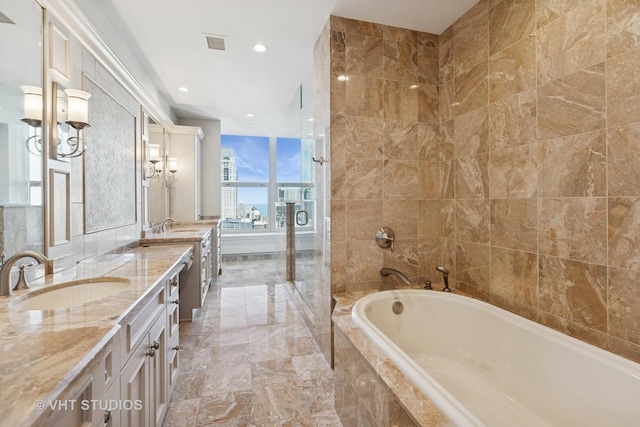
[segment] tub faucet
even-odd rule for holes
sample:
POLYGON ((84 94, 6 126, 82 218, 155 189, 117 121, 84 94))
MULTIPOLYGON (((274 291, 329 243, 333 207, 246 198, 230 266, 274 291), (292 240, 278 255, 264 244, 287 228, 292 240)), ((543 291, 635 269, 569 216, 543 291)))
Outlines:
POLYGON ((403 281, 406 285, 410 286, 411 284, 410 280, 401 272, 395 269, 385 267, 380 270, 380 274, 385 277, 391 275, 393 275, 397 277, 403 281))
MULTIPOLYGON (((2 263, 2 267, 0 269, 0 296, 11 296, 13 287, 11 284, 11 268, 17 261, 23 258, 32 258, 37 261, 38 265, 48 261, 48 258, 38 252, 29 250, 17 253, 12 256, 2 263)), ((22 276, 23 269, 21 273, 22 276)))
POLYGON ((445 287, 444 287, 443 291, 448 292, 452 291, 449 287, 448 280, 449 270, 446 268, 442 266, 437 266, 435 269, 443 274, 443 279, 445 287))
POLYGON ((175 222, 177 221, 173 218, 168 217, 168 218, 163 219, 160 226, 160 231, 162 232, 166 232, 167 230, 167 225, 165 225, 169 222, 175 222))

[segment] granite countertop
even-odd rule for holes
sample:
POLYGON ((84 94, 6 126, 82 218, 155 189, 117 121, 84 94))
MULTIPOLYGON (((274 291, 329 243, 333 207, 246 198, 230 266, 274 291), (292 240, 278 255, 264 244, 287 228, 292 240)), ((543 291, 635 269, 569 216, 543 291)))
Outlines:
POLYGON ((119 330, 118 322, 137 304, 151 297, 151 290, 162 283, 161 278, 180 263, 182 258, 192 250, 193 244, 173 244, 159 246, 135 247, 122 254, 107 254, 80 263, 73 267, 31 282, 31 290, 15 291, 12 297, 0 297, 0 322, 2 326, 0 334, 0 366, 2 414, 0 425, 5 426, 29 425, 41 415, 34 408, 35 401, 55 400, 73 380, 83 368, 119 330), (41 311, 24 311, 13 305, 24 294, 65 282, 102 276, 128 278, 132 284, 120 293, 81 306, 41 311))
POLYGON ((139 241, 141 245, 157 243, 193 242, 202 240, 207 234, 211 233, 212 229, 217 223, 217 221, 210 221, 204 220, 196 223, 170 223, 166 232, 152 233, 147 232, 144 237, 139 241))

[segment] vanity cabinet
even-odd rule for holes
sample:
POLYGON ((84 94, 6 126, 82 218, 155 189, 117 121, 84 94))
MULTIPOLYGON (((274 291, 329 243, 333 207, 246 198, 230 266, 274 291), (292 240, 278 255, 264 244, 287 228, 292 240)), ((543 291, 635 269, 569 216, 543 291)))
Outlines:
POLYGON ((182 272, 180 280, 180 320, 188 320, 192 319, 194 309, 201 308, 204 304, 213 276, 213 261, 212 235, 211 231, 206 231, 195 245, 194 252, 194 261, 193 266, 190 270, 182 272))
POLYGON ((180 272, 191 263, 193 253, 189 253, 181 262, 179 266, 175 268, 164 277, 162 286, 157 286, 147 303, 123 320, 122 337, 123 343, 121 352, 124 363, 120 376, 120 400, 140 404, 141 410, 131 410, 121 411, 120 418, 121 425, 132 427, 138 426, 151 427, 161 426, 178 375, 179 323, 179 304, 180 272))
POLYGON ((120 375, 120 400, 124 402, 130 402, 134 409, 122 411, 121 416, 121 424, 131 427, 151 427, 160 425, 166 408, 167 400, 166 376, 165 372, 166 336, 166 319, 164 315, 159 315, 149 331, 138 345, 132 352, 131 357, 124 366, 120 375))
POLYGON ((42 424, 57 427, 71 427, 102 426, 117 427, 121 425, 118 405, 120 393, 119 385, 120 363, 120 334, 116 333, 76 379, 55 401, 47 403, 47 410, 44 419, 39 420, 42 424))
POLYGON ((169 216, 180 222, 191 222, 198 221, 201 217, 201 146, 204 136, 201 128, 189 126, 175 126, 169 137, 169 156, 177 159, 178 169, 174 176, 174 180, 170 183, 169 194, 170 203, 169 216))
MULTIPOLYGON (((191 242, 194 246, 190 267, 180 272, 179 283, 179 320, 191 320, 193 316, 193 310, 203 307, 207 295, 213 279, 220 270, 220 242, 219 227, 213 222, 191 222, 192 227, 198 227, 198 231, 186 236, 181 233, 172 233, 171 230, 159 237, 152 236, 142 240, 141 245, 147 246, 171 245, 178 241, 182 243, 191 242)), ((175 231, 180 232, 180 226, 176 226, 175 231)), ((169 311, 172 305, 169 301, 169 311)))
POLYGON ((179 306, 180 302, 179 297, 179 276, 176 272, 167 283, 167 293, 168 297, 167 310, 167 345, 165 358, 166 368, 166 378, 169 398, 171 396, 175 387, 179 370, 179 306))

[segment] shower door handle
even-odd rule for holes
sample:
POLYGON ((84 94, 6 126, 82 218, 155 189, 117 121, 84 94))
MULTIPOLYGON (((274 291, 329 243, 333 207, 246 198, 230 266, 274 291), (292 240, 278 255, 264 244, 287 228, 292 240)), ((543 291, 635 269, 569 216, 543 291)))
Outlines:
POLYGON ((308 212, 303 210, 296 212, 296 224, 299 226, 304 226, 308 224, 308 212))

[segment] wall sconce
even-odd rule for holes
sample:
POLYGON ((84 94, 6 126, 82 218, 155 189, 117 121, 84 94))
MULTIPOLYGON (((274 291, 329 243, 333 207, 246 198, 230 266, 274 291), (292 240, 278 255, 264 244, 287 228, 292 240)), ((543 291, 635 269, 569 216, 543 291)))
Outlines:
POLYGON ((160 154, 160 144, 149 144, 149 161, 151 164, 150 169, 149 167, 151 173, 147 173, 147 179, 151 179, 158 178, 158 180, 163 169, 162 161, 160 154))
MULTIPOLYGON (((24 115, 25 117, 20 120, 26 123, 31 127, 38 129, 42 127, 42 112, 43 108, 42 101, 42 87, 24 85, 20 87, 24 94, 23 98, 24 104, 24 115)), ((41 135, 35 134, 26 140, 25 144, 28 151, 35 155, 40 155, 42 151, 42 140, 41 135)))
MULTIPOLYGON (((69 152, 62 150, 58 146, 58 155, 61 157, 80 157, 86 150, 86 146, 80 135, 80 131, 86 127, 90 126, 88 122, 88 99, 92 96, 88 92, 76 89, 65 89, 67 104, 67 116, 64 122, 76 130, 76 136, 69 137, 65 141, 69 148, 69 152)), ((58 145, 62 143, 59 140, 58 145)))
POLYGON ((172 157, 168 157, 168 153, 164 155, 164 160, 160 155, 160 144, 149 144, 149 162, 151 165, 147 174, 147 179, 156 179, 161 180, 163 170, 166 167, 170 175, 168 173, 166 183, 170 185, 175 182, 175 174, 178 170, 178 163, 177 158, 172 157))
POLYGON ((168 169, 171 174, 168 178, 169 185, 175 182, 175 174, 178 170, 178 163, 177 158, 168 157, 168 169))
MULTIPOLYGON (((77 157, 83 154, 86 148, 78 133, 88 125, 88 100, 91 95, 87 92, 75 89, 65 89, 64 92, 58 90, 58 85, 54 82, 53 93, 58 94, 55 98, 55 122, 67 124, 76 130, 76 136, 68 137, 65 142, 68 147, 67 151, 60 140, 57 144, 57 156, 62 157, 77 157)), ((43 115, 42 94, 42 88, 24 85, 20 86, 24 94, 24 113, 25 117, 21 120, 34 128, 41 128, 43 115)), ((33 155, 42 155, 42 140, 41 135, 34 135, 25 140, 26 147, 33 155)))

